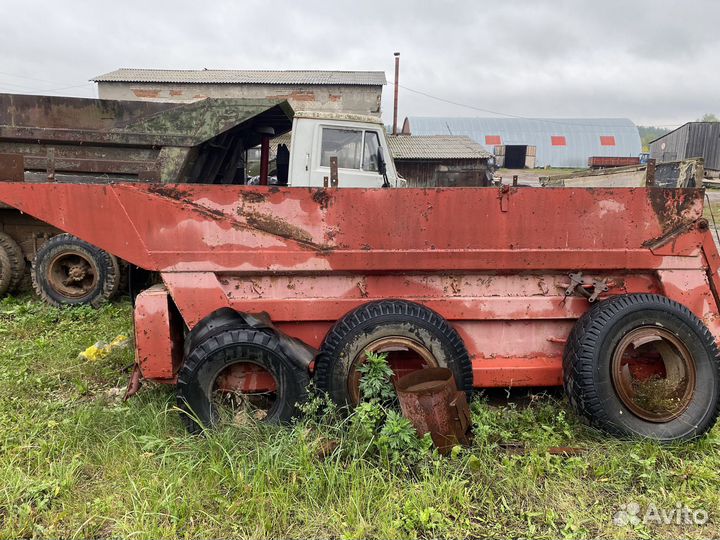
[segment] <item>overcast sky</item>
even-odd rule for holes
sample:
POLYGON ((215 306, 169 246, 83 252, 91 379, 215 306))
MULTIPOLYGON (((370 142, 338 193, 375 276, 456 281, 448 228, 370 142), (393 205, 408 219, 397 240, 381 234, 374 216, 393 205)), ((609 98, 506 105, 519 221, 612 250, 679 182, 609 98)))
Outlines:
MULTIPOLYGON (((720 3, 716 0, 558 0, 513 0, 436 2, 383 0, 345 1, 165 0, 2 0, 0 27, 0 91, 95 97, 97 88, 87 79, 120 67, 164 68, 385 70, 389 82, 393 79, 393 51, 401 51, 400 119, 407 115, 454 116, 493 116, 488 113, 413 93, 410 89, 475 108, 528 117, 628 117, 639 124, 678 125, 709 112, 720 114, 720 3)), ((392 118, 392 86, 383 91, 383 112, 387 124, 392 118)))

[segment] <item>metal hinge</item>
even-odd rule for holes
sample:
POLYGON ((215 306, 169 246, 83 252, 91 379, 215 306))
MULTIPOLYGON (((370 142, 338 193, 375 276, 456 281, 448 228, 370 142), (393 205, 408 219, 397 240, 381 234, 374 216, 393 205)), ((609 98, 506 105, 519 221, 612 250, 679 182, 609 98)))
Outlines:
POLYGON ((570 283, 561 285, 562 287, 566 287, 565 294, 566 297, 572 296, 576 291, 581 296, 587 298, 589 303, 594 303, 602 293, 609 291, 609 285, 607 279, 592 279, 591 284, 586 284, 582 272, 569 273, 570 283), (590 292, 589 288, 592 288, 592 292, 590 292))

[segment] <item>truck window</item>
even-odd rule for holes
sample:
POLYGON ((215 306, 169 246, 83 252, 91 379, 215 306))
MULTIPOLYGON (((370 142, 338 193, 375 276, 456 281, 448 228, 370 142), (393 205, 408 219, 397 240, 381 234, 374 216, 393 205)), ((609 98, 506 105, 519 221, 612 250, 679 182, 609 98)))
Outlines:
POLYGON ((365 131, 365 137, 363 159, 363 163, 362 170, 369 171, 378 172, 378 151, 380 147, 378 133, 373 131, 365 131))
POLYGON ((321 166, 330 166, 330 157, 335 156, 338 158, 338 167, 349 169, 360 169, 363 133, 361 130, 356 130, 332 128, 322 128, 321 157, 321 166))

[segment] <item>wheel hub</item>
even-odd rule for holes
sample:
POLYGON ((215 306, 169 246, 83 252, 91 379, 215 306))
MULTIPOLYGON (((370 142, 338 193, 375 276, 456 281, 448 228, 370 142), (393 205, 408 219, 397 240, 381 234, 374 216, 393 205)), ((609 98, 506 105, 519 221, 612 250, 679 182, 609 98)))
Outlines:
POLYGON ((225 418, 236 424, 242 424, 249 419, 264 420, 276 401, 278 385, 272 374, 261 366, 250 361, 241 361, 229 365, 218 374, 213 385, 212 392, 213 396, 212 400, 216 416, 225 418))
POLYGON ((79 265, 73 265, 68 268, 68 275, 69 281, 74 282, 82 281, 86 275, 86 270, 83 266, 79 265))
POLYGON ((394 380, 410 372, 428 367, 439 367, 437 362, 432 352, 419 342, 404 336, 386 336, 372 342, 359 354, 354 359, 350 369, 350 375, 347 381, 349 395, 355 405, 361 401, 360 388, 361 373, 357 370, 365 361, 366 353, 387 354, 387 362, 395 374, 394 380))
POLYGON ((633 414, 647 421, 661 423, 670 421, 681 415, 688 407, 694 394, 696 381, 696 368, 692 355, 679 338, 666 329, 654 326, 645 326, 630 331, 618 344, 612 357, 611 366, 612 382, 621 401, 633 414))
POLYGON ((95 265, 84 253, 69 250, 55 257, 48 266, 47 277, 50 286, 58 293, 69 298, 80 298, 85 296, 95 288, 99 279, 99 274, 95 265))

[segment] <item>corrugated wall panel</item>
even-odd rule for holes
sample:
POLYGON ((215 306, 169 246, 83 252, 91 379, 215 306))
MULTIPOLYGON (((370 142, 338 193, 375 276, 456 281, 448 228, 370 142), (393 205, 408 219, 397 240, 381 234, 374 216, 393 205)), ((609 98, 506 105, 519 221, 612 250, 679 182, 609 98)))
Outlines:
POLYGON ((707 169, 720 170, 720 123, 690 123, 689 136, 687 143, 686 157, 702 157, 705 161, 705 166, 707 169))
POLYGON ((537 147, 537 166, 568 167, 572 168, 586 167, 589 156, 608 156, 612 157, 637 156, 641 151, 641 142, 637 128, 629 119, 541 119, 408 117, 412 135, 466 135, 493 151, 485 142, 487 137, 499 136, 503 145, 532 145, 537 147), (611 136, 615 138, 616 146, 602 146, 600 136, 611 136), (552 136, 565 136, 566 146, 552 146, 552 136))

